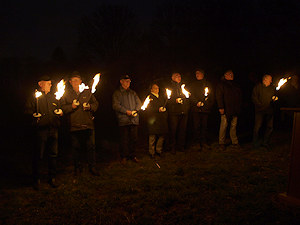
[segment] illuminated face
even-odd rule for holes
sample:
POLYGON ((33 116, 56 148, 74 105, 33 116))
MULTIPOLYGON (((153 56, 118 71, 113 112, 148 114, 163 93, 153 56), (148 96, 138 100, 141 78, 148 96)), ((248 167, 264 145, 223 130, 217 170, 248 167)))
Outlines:
POLYGON ((50 92, 52 84, 51 81, 39 81, 38 83, 41 89, 41 91, 45 92, 46 94, 50 92))
POLYGON ((158 85, 154 84, 151 89, 151 92, 155 94, 159 94, 159 89, 158 85))
POLYGON ((265 76, 263 80, 263 84, 267 87, 271 85, 272 81, 272 76, 268 75, 266 76, 265 76))
POLYGON ((82 82, 81 78, 78 77, 74 77, 69 80, 71 81, 69 81, 74 91, 75 90, 77 93, 79 90, 79 86, 82 82))
POLYGON ((173 74, 172 75, 172 80, 176 82, 176 83, 180 83, 181 81, 181 75, 179 73, 175 73, 173 74))
POLYGON ((234 79, 234 75, 232 71, 231 70, 227 71, 224 75, 225 79, 228 80, 233 80, 234 79))
POLYGON ((195 73, 197 81, 198 80, 202 80, 204 77, 204 73, 200 71, 196 71, 195 73))
POLYGON ((121 79, 120 82, 121 86, 126 90, 130 87, 131 80, 129 79, 121 79))

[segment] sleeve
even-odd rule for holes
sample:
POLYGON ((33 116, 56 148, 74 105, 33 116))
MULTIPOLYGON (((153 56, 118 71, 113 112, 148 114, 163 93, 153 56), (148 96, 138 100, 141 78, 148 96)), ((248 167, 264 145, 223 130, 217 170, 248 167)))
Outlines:
POLYGON ((91 111, 94 112, 98 109, 99 104, 97 100, 93 94, 92 93, 90 101, 91 111))
POLYGON ((121 97, 122 97, 120 92, 116 91, 113 93, 112 100, 112 107, 114 111, 119 112, 125 114, 126 114, 127 109, 121 105, 121 97))
POLYGON ((72 102, 70 102, 69 103, 68 98, 67 96, 63 96, 61 100, 61 107, 64 114, 68 114, 74 111, 72 107, 72 102))
POLYGON ((225 108, 224 101, 224 88, 222 84, 218 84, 218 86, 217 86, 215 94, 217 103, 219 109, 223 109, 225 108))

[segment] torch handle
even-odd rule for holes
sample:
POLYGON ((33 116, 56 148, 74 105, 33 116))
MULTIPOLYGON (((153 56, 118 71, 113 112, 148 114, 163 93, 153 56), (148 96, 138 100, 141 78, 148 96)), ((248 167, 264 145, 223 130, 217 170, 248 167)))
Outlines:
POLYGON ((38 104, 38 97, 36 100, 36 111, 37 115, 39 112, 38 107, 39 109, 38 104))

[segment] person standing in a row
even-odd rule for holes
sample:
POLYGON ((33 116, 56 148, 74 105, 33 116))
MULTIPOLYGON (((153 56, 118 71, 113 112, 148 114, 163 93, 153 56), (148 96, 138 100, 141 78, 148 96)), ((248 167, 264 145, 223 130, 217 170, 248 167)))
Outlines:
POLYGON ((154 83, 151 86, 150 94, 150 98, 151 100, 149 104, 146 112, 147 114, 147 122, 149 137, 149 152, 151 157, 154 158, 156 153, 159 156, 161 156, 166 135, 168 132, 168 123, 167 119, 168 117, 165 106, 166 99, 165 95, 161 94, 160 91, 158 84, 154 83))
POLYGON ((205 77, 205 74, 203 70, 197 69, 195 73, 196 80, 191 83, 191 111, 193 122, 193 142, 198 146, 199 150, 204 149, 209 149, 209 146, 207 142, 207 137, 208 117, 214 103, 214 91, 211 85, 205 77))
POLYGON ((112 100, 112 105, 113 109, 116 113, 117 118, 119 127, 120 137, 120 155, 122 159, 123 165, 128 160, 132 160, 134 163, 139 161, 136 156, 136 146, 138 138, 139 113, 137 113, 140 109, 142 105, 140 100, 138 96, 135 91, 130 88, 131 79, 128 75, 120 76, 120 87, 113 93, 112 100))
POLYGON ((176 150, 180 151, 184 151, 185 146, 186 134, 186 130, 188 118, 189 106, 190 103, 188 98, 182 93, 181 85, 182 85, 181 79, 181 75, 178 73, 173 73, 171 78, 172 78, 171 84, 168 88, 172 91, 171 97, 167 105, 169 124, 170 148, 172 153, 176 153, 176 150))
POLYGON ((39 191, 40 183, 40 164, 42 159, 44 155, 48 156, 48 168, 49 179, 48 181, 51 187, 56 188, 58 185, 56 179, 56 161, 58 153, 58 129, 60 125, 60 119, 59 117, 63 114, 57 115, 54 111, 58 102, 52 92, 51 94, 51 89, 52 83, 50 77, 46 76, 42 76, 38 81, 39 90, 42 94, 38 99, 38 106, 37 103, 37 99, 33 97, 29 99, 26 105, 26 114, 30 115, 33 121, 34 130, 35 134, 35 144, 33 152, 33 188, 39 191), (34 117, 34 113, 40 113, 34 117))
POLYGON ((84 157, 83 151, 86 150, 87 154, 87 159, 89 168, 89 172, 93 175, 98 176, 99 174, 95 167, 96 165, 96 157, 95 134, 94 119, 93 114, 98 108, 98 102, 95 97, 91 94, 90 90, 85 90, 80 93, 79 86, 82 82, 81 77, 79 73, 75 71, 70 77, 69 82, 72 88, 66 92, 62 99, 62 108, 63 112, 67 115, 68 119, 70 132, 71 136, 71 143, 74 160, 74 171, 76 175, 82 171, 82 162, 81 162, 84 157))
POLYGON ((236 130, 238 121, 238 117, 240 113, 241 109, 242 101, 242 92, 238 84, 234 80, 234 75, 231 69, 226 71, 222 80, 218 85, 216 89, 216 99, 219 111, 221 118, 219 134, 219 146, 221 151, 224 151, 226 147, 225 143, 226 137, 226 130, 229 122, 230 124, 230 135, 232 146, 238 149, 240 148, 238 138, 236 134, 236 130))

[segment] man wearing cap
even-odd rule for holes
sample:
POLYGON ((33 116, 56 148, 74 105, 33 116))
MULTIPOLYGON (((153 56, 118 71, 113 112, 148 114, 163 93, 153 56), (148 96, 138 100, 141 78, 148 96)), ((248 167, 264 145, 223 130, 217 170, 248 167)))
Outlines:
POLYGON ((82 165, 81 161, 83 152, 83 150, 87 150, 87 159, 90 173, 95 176, 98 176, 99 174, 95 167, 96 165, 96 157, 95 134, 94 119, 93 114, 98 108, 98 102, 95 97, 91 93, 89 89, 86 89, 81 92, 79 90, 79 85, 83 82, 79 73, 75 71, 72 74, 69 80, 69 82, 72 88, 67 92, 62 99, 62 107, 63 111, 67 116, 69 122, 69 126, 71 137, 71 142, 74 161, 74 171, 76 175, 82 171, 82 165))
POLYGON ((49 166, 48 164, 49 183, 51 187, 56 188, 58 185, 55 179, 56 173, 56 160, 58 152, 58 128, 60 125, 60 116, 62 116, 62 111, 58 116, 54 111, 58 102, 55 97, 51 90, 52 83, 50 77, 46 76, 41 76, 38 81, 38 89, 42 94, 38 99, 38 106, 37 103, 37 99, 33 96, 27 101, 26 108, 26 114, 30 115, 33 120, 35 143, 34 151, 33 156, 33 185, 34 189, 39 190, 40 182, 40 162, 43 158, 44 154, 47 154, 49 166))
POLYGON ((129 159, 135 162, 138 162, 138 159, 136 157, 135 152, 138 135, 139 116, 137 112, 141 107, 141 102, 135 91, 130 88, 131 79, 128 75, 120 76, 120 87, 113 93, 112 100, 112 105, 113 109, 116 113, 117 118, 119 127, 120 135, 120 154, 122 159, 122 163, 124 163, 129 159))

